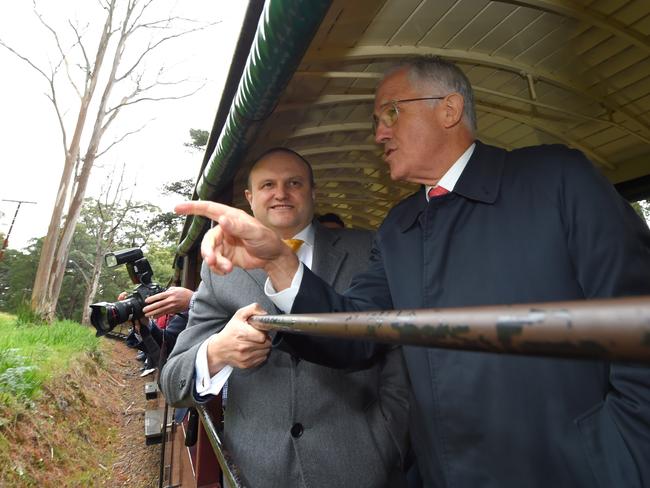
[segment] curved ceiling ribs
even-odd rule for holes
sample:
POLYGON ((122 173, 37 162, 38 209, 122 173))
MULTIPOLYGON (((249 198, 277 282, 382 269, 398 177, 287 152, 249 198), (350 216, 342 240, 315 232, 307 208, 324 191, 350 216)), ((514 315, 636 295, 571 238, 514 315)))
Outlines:
POLYGON ((650 40, 646 37, 633 30, 628 29, 626 25, 610 17, 607 17, 587 7, 576 4, 576 2, 569 0, 499 0, 500 2, 529 7, 539 10, 550 12, 575 19, 603 30, 614 36, 622 39, 642 50, 650 56, 650 40))
POLYGON ((650 137, 650 125, 641 120, 626 108, 610 98, 603 95, 587 85, 541 68, 512 60, 479 52, 431 47, 399 46, 360 46, 348 49, 332 49, 319 51, 315 54, 309 53, 309 57, 303 62, 314 63, 323 63, 328 62, 347 63, 383 59, 398 58, 419 55, 435 55, 467 63, 513 72, 525 78, 530 75, 536 80, 548 83, 579 96, 588 98, 592 101, 601 104, 611 112, 620 114, 626 119, 643 129, 645 137, 650 137))
MULTIPOLYGON (((561 107, 538 101, 536 96, 531 98, 526 98, 474 85, 473 89, 477 96, 481 94, 490 95, 559 113, 569 118, 595 122, 619 129, 645 143, 650 144, 650 133, 647 137, 641 133, 634 131, 622 124, 615 121, 610 118, 596 117, 565 109, 561 107)), ((361 103, 368 102, 372 103, 374 96, 364 95, 328 95, 314 101, 304 102, 294 102, 280 105, 278 110, 285 111, 295 109, 302 109, 314 105, 319 106, 331 104, 354 103, 361 103)), ((305 76, 340 79, 381 79, 382 73, 352 72, 298 71, 295 76, 305 76)), ((293 133, 290 137, 300 137, 304 135, 298 131, 293 133)), ((527 78, 529 84, 534 83, 533 77, 529 74, 527 78)), ((333 128, 342 126, 328 125, 335 130, 340 130, 333 128)), ((372 124, 368 124, 369 129, 372 124)), ((309 129, 300 129, 306 131, 309 129)))
MULTIPOLYGON (((614 165, 596 152, 573 138, 567 136, 563 128, 555 128, 548 124, 541 123, 546 118, 539 114, 535 117, 525 115, 507 107, 498 108, 486 103, 475 102, 476 110, 498 115, 534 128, 542 132, 549 134, 565 143, 582 151, 596 163, 609 169, 615 169, 614 165)), ((291 139, 335 132, 371 131, 371 123, 345 123, 336 125, 316 126, 296 129, 292 132, 282 135, 286 139, 291 139)), ((367 95, 339 95, 320 98, 313 102, 306 102, 299 104, 291 104, 293 109, 304 108, 308 106, 337 104, 365 103, 369 100, 367 95)), ((538 107, 556 111, 568 116, 601 122, 613 127, 618 127, 633 135, 637 135, 618 124, 596 118, 568 112, 562 109, 517 97, 502 94, 489 90, 493 94, 528 103, 538 107)), ((355 146, 319 147, 300 151, 305 157, 313 155, 352 150, 362 151, 379 152, 378 146, 370 145, 359 145, 355 146)), ((643 142, 650 142, 650 138, 638 136, 643 142)), ((279 107, 281 109, 289 110, 286 104, 279 107)), ((477 93, 482 90, 476 89, 477 93)))
MULTIPOLYGON (((579 149, 616 182, 616 175, 633 178, 632 162, 650 158, 650 92, 643 85, 650 78, 650 7, 641 0, 617 0, 614 4, 589 0, 485 0, 479 4, 474 0, 356 0, 333 0, 333 5, 272 115, 264 123, 263 134, 243 157, 248 162, 267 145, 287 145, 309 159, 316 175, 317 210, 339 212, 350 225, 375 228, 394 202, 415 190, 417 185, 391 182, 378 145, 373 144, 371 117, 375 87, 389 62, 417 55, 437 55, 458 62, 473 80, 482 141, 511 149, 523 145, 558 141, 579 149)), ((235 185, 243 185, 241 175, 235 185)))

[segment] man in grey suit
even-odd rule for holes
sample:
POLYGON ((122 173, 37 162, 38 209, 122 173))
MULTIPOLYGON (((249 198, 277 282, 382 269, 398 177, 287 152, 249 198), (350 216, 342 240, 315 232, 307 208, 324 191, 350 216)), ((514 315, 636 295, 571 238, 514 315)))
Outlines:
MULTIPOLYGON (((235 269, 226 276, 215 275, 204 263, 201 282, 191 308, 188 327, 179 337, 174 350, 161 374, 161 385, 168 403, 186 407, 196 401, 207 401, 219 392, 227 378, 228 384, 224 439, 245 483, 252 487, 328 487, 351 488, 404 486, 403 465, 405 457, 410 389, 400 349, 390 349, 377 361, 364 369, 352 371, 331 369, 301 360, 271 346, 270 337, 245 323, 250 315, 276 310, 263 291, 266 275, 263 271, 235 269)), ((302 262, 339 291, 344 290, 368 258, 372 235, 368 231, 328 229, 313 220, 314 194, 313 174, 310 165, 298 154, 282 147, 265 152, 250 171, 246 195, 254 215, 282 238, 302 241, 296 253, 302 262)))

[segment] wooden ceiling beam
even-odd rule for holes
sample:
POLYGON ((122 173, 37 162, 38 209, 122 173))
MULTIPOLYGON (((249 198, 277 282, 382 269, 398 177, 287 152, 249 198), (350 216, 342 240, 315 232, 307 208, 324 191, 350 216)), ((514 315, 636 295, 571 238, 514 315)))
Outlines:
POLYGON ((588 147, 574 139, 567 137, 565 133, 561 130, 551 127, 547 124, 542 123, 539 119, 531 117, 494 107, 486 106, 482 106, 481 110, 513 120, 551 135, 566 144, 582 151, 591 161, 607 168, 611 170, 615 169, 615 165, 608 161, 588 147))
POLYGON ((650 55, 650 42, 647 36, 640 34, 614 18, 606 16, 601 13, 582 5, 572 0, 498 0, 502 3, 506 3, 533 8, 537 10, 541 10, 567 17, 572 18, 601 29, 616 37, 620 38, 642 50, 646 55, 650 55))
MULTIPOLYGON (((650 135, 645 135, 611 119, 609 115, 605 118, 589 116, 535 100, 480 87, 475 85, 473 88, 476 94, 487 94, 526 104, 531 106, 556 112, 570 118, 587 121, 591 121, 617 128, 650 145, 650 135)), ((277 110, 283 111, 290 110, 303 110, 313 106, 319 106, 333 104, 347 104, 373 102, 374 96, 359 94, 355 95, 343 95, 325 96, 311 102, 302 102, 280 105, 277 110)), ((351 123, 349 124, 327 125, 321 129, 317 127, 296 129, 293 133, 282 136, 287 139, 297 138, 329 132, 339 132, 372 130, 372 123, 351 123)), ((477 99, 477 107, 481 104, 477 99)), ((359 73, 350 73, 354 75, 359 73)))
POLYGON ((632 112, 586 84, 565 77, 555 72, 550 72, 542 69, 538 66, 534 66, 507 58, 496 56, 481 52, 434 47, 412 46, 382 46, 358 46, 350 48, 340 48, 324 49, 311 54, 304 62, 310 64, 328 62, 357 62, 378 59, 403 58, 420 55, 435 55, 454 60, 513 72, 525 78, 530 74, 534 79, 543 81, 601 104, 613 112, 617 112, 644 130, 650 138, 650 125, 641 120, 632 112))

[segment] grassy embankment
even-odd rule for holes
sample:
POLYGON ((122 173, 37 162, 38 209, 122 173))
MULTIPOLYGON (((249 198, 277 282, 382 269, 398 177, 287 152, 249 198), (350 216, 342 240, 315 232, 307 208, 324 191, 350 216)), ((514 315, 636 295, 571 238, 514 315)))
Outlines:
POLYGON ((107 396, 108 391, 102 389, 103 366, 100 340, 95 337, 92 329, 70 321, 58 321, 49 325, 35 324, 30 317, 20 318, 0 312, 0 486, 45 486, 56 479, 59 486, 91 486, 93 478, 100 475, 104 463, 111 463, 102 454, 102 449, 108 445, 115 434, 111 427, 100 422, 106 406, 98 404, 97 397, 107 396))

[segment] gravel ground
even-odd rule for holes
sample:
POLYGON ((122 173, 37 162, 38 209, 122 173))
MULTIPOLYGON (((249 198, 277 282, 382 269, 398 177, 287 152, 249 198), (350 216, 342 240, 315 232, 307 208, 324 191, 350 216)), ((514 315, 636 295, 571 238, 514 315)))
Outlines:
POLYGON ((124 385, 120 390, 119 400, 121 404, 120 410, 122 414, 118 435, 119 445, 114 446, 118 453, 118 461, 114 463, 110 471, 110 476, 102 485, 113 487, 146 488, 158 486, 158 480, 160 461, 160 444, 149 446, 145 444, 144 427, 144 415, 145 409, 157 408, 157 400, 146 400, 144 392, 144 384, 155 380, 155 372, 143 378, 140 376, 142 363, 135 359, 136 351, 127 347, 122 340, 110 340, 109 355, 111 359, 110 374, 124 385))

